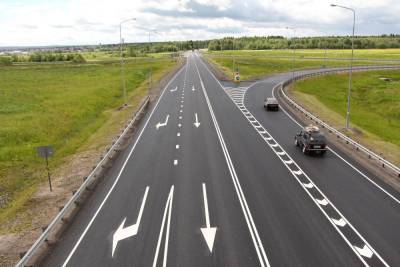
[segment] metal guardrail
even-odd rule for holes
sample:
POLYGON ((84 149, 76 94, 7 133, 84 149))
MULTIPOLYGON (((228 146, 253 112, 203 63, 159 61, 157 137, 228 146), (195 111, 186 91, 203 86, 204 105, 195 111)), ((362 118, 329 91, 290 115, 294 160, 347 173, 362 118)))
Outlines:
MULTIPOLYGON (((380 163, 382 167, 387 167, 393 171, 400 178, 400 168, 362 145, 326 123, 298 104, 293 100, 285 94, 283 88, 293 82, 300 79, 304 79, 310 77, 323 75, 327 74, 348 72, 350 69, 339 68, 341 69, 332 69, 328 70, 316 71, 311 73, 301 74, 287 80, 277 85, 276 87, 281 87, 281 93, 290 104, 303 113, 318 124, 327 129, 332 133, 336 134, 340 138, 346 141, 346 143, 354 146, 357 150, 365 153, 368 157, 376 160, 380 163)), ((373 67, 357 67, 352 70, 356 71, 374 70, 389 69, 400 69, 400 66, 377 66, 373 67)))
POLYGON ((48 239, 55 229, 58 224, 63 221, 64 216, 75 207, 75 205, 80 197, 86 190, 91 183, 96 177, 96 173, 101 172, 104 165, 111 157, 110 157, 113 152, 118 151, 118 146, 122 144, 122 140, 128 132, 132 127, 136 121, 138 121, 144 110, 148 105, 151 97, 147 96, 133 116, 122 133, 103 157, 87 177, 80 187, 73 195, 43 232, 41 235, 31 247, 24 255, 21 260, 17 263, 16 267, 23 267, 28 263, 41 247, 48 239))

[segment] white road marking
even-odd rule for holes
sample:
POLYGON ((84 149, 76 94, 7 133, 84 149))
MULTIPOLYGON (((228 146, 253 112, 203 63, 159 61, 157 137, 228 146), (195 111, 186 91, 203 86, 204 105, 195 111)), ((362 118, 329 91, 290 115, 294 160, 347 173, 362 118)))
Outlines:
MULTIPOLYGON (((199 71, 196 62, 195 63, 196 68, 200 81, 202 90, 215 128, 226 160, 235 189, 237 195, 251 236, 253 243, 259 259, 260 264, 262 267, 267 266, 271 266, 266 255, 264 247, 260 238, 252 216, 245 197, 238 178, 230 156, 221 132, 212 107, 206 91, 199 71)), ((207 69, 210 73, 212 72, 207 69)))
POLYGON ((176 158, 173 163, 174 163, 174 167, 175 166, 178 164, 178 160, 176 158))
POLYGON ((183 126, 179 123, 178 126, 179 127, 183 126))
POLYGON ((309 189, 313 188, 314 187, 312 183, 310 182, 306 184, 304 183, 303 182, 304 187, 308 188, 309 189))
MULTIPOLYGON (((284 160, 284 163, 287 164, 291 164, 294 162, 291 160, 284 160)), ((283 153, 285 154, 284 151, 283 153)))
POLYGON ((360 254, 365 257, 370 258, 373 256, 373 253, 370 248, 366 245, 365 244, 363 248, 358 248, 360 247, 354 246, 354 247, 359 253, 360 254))
POLYGON ((112 252, 112 257, 119 241, 135 235, 137 234, 140 224, 141 219, 146 201, 148 192, 149 190, 149 186, 147 186, 145 190, 144 196, 142 202, 138 216, 135 224, 132 225, 124 228, 125 220, 126 222, 126 217, 125 217, 120 225, 113 235, 112 252))
POLYGON ((178 87, 175 87, 175 89, 171 89, 170 92, 174 92, 177 91, 178 87))
POLYGON ((213 246, 215 238, 217 227, 211 227, 210 224, 209 212, 208 207, 208 202, 207 197, 206 186, 204 182, 202 185, 203 193, 204 207, 206 223, 206 227, 200 228, 204 238, 210 251, 211 254, 213 250, 213 246))
POLYGON ((324 198, 322 199, 315 199, 319 205, 325 206, 328 205, 328 201, 324 198))
POLYGON ((180 113, 184 112, 182 111, 184 110, 180 110, 180 113))
POLYGON ((182 118, 182 116, 179 116, 180 121, 182 118))
POLYGON ((200 125, 200 122, 198 121, 198 117, 196 112, 195 114, 195 120, 194 124, 197 129, 200 125))
POLYGON ((162 239, 166 218, 167 216, 166 234, 164 250, 163 265, 163 267, 166 267, 167 261, 168 250, 169 236, 170 222, 172 210, 173 198, 174 189, 174 185, 172 185, 169 193, 164 212, 158 240, 155 254, 152 267, 157 267, 157 263, 159 251, 162 239))
POLYGON ((161 123, 159 122, 156 126, 157 131, 160 127, 163 127, 167 125, 169 117, 169 113, 166 117, 166 118, 165 122, 161 123))
POLYGON ((180 105, 181 108, 183 108, 183 105, 180 105))
MULTIPOLYGON (((124 169, 134 150, 149 122, 165 92, 167 87, 169 86, 171 82, 175 80, 177 76, 181 73, 184 68, 180 69, 175 75, 168 83, 162 92, 154 107, 149 116, 144 126, 140 132, 124 163, 123 164, 114 182, 103 200, 88 224, 71 251, 68 255, 62 266, 65 267, 69 262, 72 256, 82 241, 84 237, 96 218, 102 208, 114 189, 119 180, 124 169)), ((185 68, 187 71, 187 64, 185 68)))
POLYGON ((181 135, 179 131, 177 134, 178 137, 181 135))
POLYGON ((193 84, 192 91, 195 91, 195 88, 193 84))
POLYGON ((335 224, 341 227, 345 226, 346 225, 346 221, 342 218, 341 218, 338 220, 331 218, 334 223, 335 224))
POLYGON ((180 145, 178 143, 176 146, 176 149, 179 149, 180 147, 180 145))
POLYGON ((301 175, 303 172, 300 170, 296 170, 298 171, 294 171, 292 172, 296 175, 301 175))
POLYGON ((281 151, 276 153, 281 156, 282 156, 286 154, 284 151, 281 151))

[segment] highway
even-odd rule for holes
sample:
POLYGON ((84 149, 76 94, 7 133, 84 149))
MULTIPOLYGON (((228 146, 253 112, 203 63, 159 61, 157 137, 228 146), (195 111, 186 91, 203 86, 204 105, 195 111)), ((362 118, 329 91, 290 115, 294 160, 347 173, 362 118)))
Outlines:
POLYGON ((277 75, 247 86, 235 87, 231 84, 221 84, 213 75, 198 53, 189 53, 186 64, 171 80, 142 123, 132 142, 119 157, 93 195, 83 206, 52 251, 43 261, 42 266, 400 266, 400 194, 384 184, 361 166, 332 146, 325 157, 304 156, 294 144, 294 135, 301 127, 293 116, 285 110, 273 113, 263 110, 263 99, 276 93, 272 88, 290 77, 291 73, 277 75))

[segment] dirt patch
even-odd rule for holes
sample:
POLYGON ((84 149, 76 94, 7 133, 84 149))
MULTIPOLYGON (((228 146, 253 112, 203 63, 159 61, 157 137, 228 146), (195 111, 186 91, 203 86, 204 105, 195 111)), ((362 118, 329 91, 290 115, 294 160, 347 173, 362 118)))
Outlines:
MULTIPOLYGON (((50 192, 47 181, 39 185, 33 195, 25 205, 30 208, 24 208, 22 212, 17 213, 17 216, 8 221, 7 225, 2 226, 5 229, 16 229, 16 233, 0 235, 0 266, 14 266, 18 261, 23 253, 28 250, 63 206, 71 197, 73 192, 77 190, 84 180, 83 179, 92 171, 93 167, 99 162, 100 158, 115 139, 115 136, 120 133, 120 129, 116 129, 116 131, 111 133, 97 142, 93 142, 91 146, 86 147, 81 151, 64 159, 62 164, 58 168, 52 172, 52 178, 53 192, 50 192)), ((176 67, 161 78, 159 82, 151 86, 150 94, 152 99, 155 99, 161 90, 166 85, 169 80, 181 67, 184 62, 183 60, 176 67)), ((116 112, 126 112, 127 107, 116 109, 116 112)))

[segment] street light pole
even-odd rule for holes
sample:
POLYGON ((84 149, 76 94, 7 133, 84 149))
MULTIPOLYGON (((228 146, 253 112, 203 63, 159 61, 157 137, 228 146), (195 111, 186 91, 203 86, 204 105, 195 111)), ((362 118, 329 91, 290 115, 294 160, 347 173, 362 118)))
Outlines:
POLYGON ((294 87, 294 81, 295 83, 294 79, 295 65, 295 59, 296 47, 294 43, 294 38, 296 35, 296 29, 293 27, 286 27, 286 29, 290 29, 293 30, 293 50, 292 67, 292 75, 293 85, 294 87))
POLYGON ((119 30, 120 36, 120 55, 121 73, 121 83, 123 91, 124 104, 125 106, 127 105, 126 88, 125 74, 124 67, 123 53, 122 44, 122 24, 129 21, 135 21, 136 19, 137 18, 133 18, 125 20, 124 20, 120 22, 119 26, 120 32, 119 30))
POLYGON ((349 129, 350 109, 350 103, 352 88, 352 71, 353 67, 354 51, 354 42, 355 22, 355 10, 352 8, 347 7, 339 5, 333 4, 330 5, 333 7, 337 7, 351 11, 353 14, 353 20, 352 37, 351 41, 352 45, 352 50, 350 64, 349 81, 349 85, 347 101, 347 105, 346 122, 346 129, 349 129))

